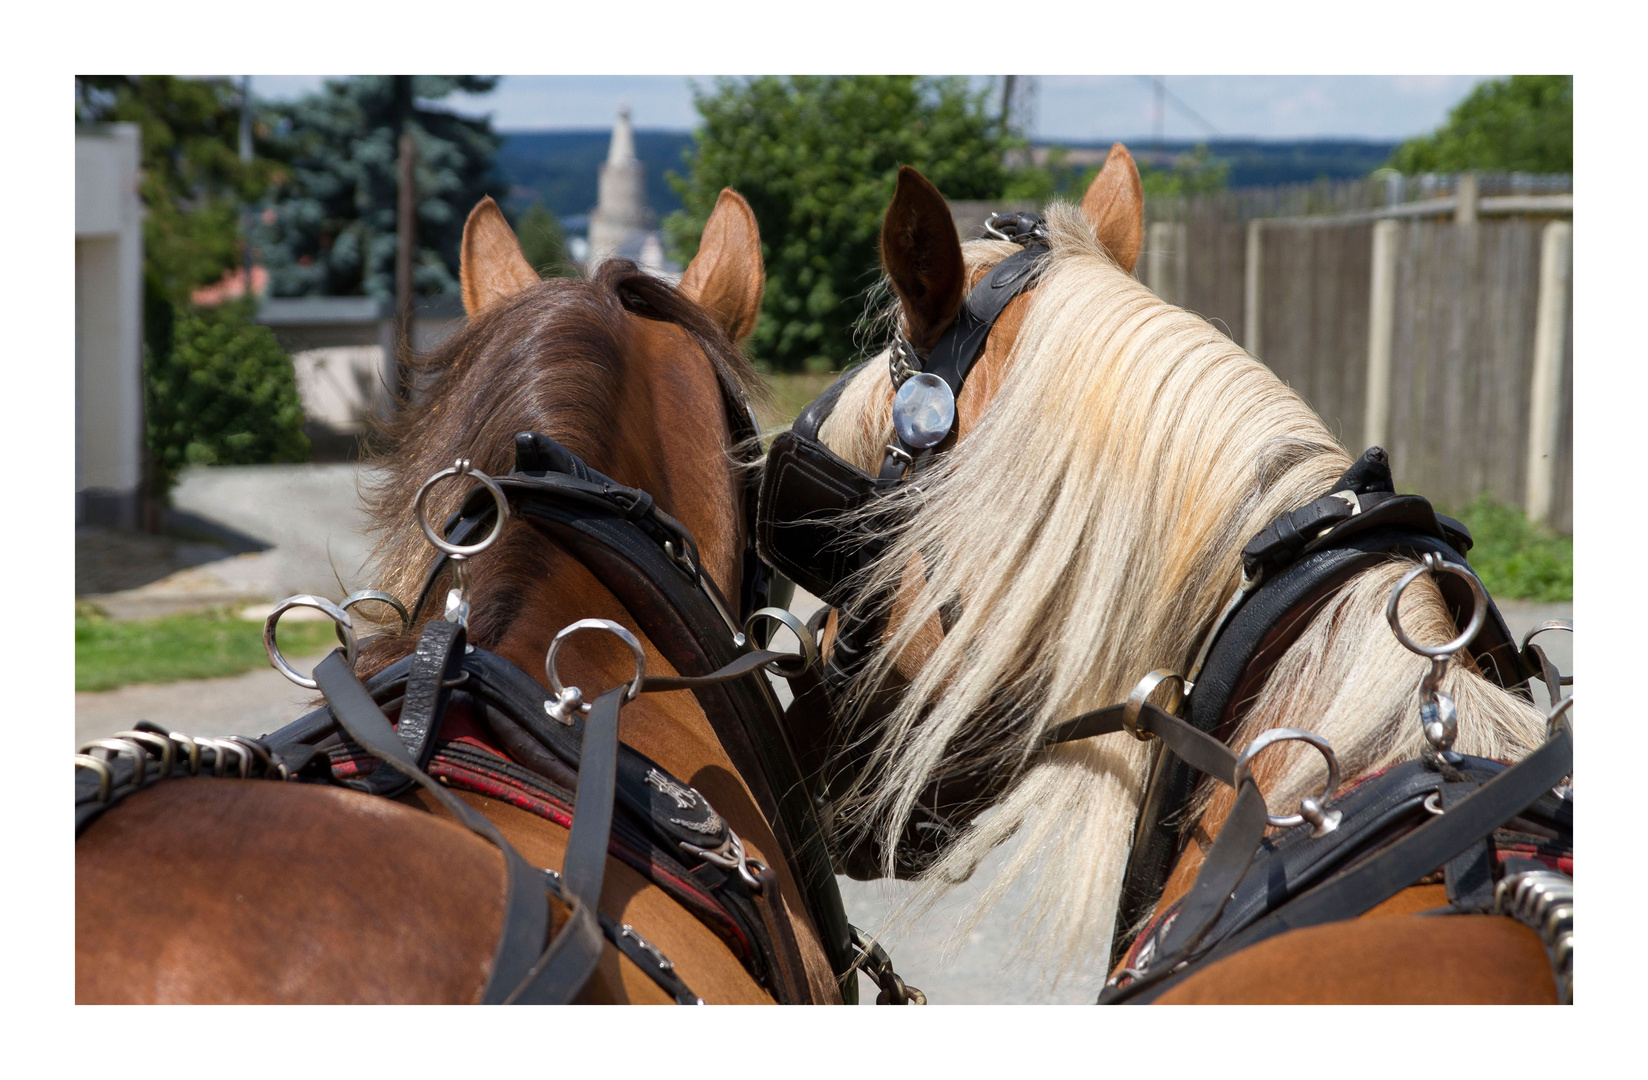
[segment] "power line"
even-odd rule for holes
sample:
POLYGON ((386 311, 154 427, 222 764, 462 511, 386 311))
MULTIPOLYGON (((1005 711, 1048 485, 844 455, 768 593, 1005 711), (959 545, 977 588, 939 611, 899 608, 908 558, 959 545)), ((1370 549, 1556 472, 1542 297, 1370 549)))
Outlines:
POLYGON ((1210 136, 1219 137, 1219 130, 1166 87, 1165 78, 1160 76, 1137 76, 1140 80, 1153 89, 1159 97, 1164 97, 1175 105, 1179 110, 1196 123, 1205 128, 1210 136))

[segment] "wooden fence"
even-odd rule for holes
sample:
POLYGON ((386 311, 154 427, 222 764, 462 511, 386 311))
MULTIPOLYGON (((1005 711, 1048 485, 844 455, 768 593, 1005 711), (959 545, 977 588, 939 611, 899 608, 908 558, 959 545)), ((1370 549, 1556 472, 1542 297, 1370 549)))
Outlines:
POLYGON ((1137 272, 1160 296, 1205 316, 1302 394, 1353 454, 1374 443, 1390 449, 1399 485, 1456 509, 1483 491, 1566 533, 1572 530, 1571 182, 1569 177, 1476 177, 1469 175, 1298 186, 1148 204, 1147 243, 1137 272))

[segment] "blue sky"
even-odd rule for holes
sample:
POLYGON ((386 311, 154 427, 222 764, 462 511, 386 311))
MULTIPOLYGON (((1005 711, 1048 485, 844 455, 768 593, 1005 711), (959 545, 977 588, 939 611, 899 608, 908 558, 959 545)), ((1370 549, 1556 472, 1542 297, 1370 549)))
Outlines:
MULTIPOLYGON (((1395 140, 1432 130, 1482 76, 1436 75, 1365 76, 1347 75, 1297 76, 1178 75, 1165 77, 1168 95, 1162 134, 1169 140, 1243 136, 1273 139, 1332 137, 1395 140)), ((492 114, 495 127, 503 130, 608 129, 620 100, 629 104, 638 128, 689 129, 695 121, 689 81, 710 85, 712 76, 573 76, 505 76, 493 94, 469 98, 457 107, 466 112, 492 114)), ((1038 75, 1035 138, 1076 141, 1147 136, 1153 132, 1155 94, 1147 78, 1138 76, 1038 75)), ((269 76, 254 76, 254 93, 283 100, 319 87, 326 76, 269 76)))

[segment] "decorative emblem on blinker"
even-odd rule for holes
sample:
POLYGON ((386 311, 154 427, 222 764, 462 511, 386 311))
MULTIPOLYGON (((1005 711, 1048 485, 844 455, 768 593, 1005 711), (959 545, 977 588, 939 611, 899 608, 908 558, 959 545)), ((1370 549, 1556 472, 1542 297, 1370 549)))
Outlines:
POLYGON ((893 419, 895 430, 904 443, 917 449, 925 449, 937 445, 949 434, 955 419, 955 398, 949 386, 941 377, 928 372, 922 372, 907 378, 899 388, 893 402, 893 419))
POLYGON ((691 809, 697 805, 699 796, 694 789, 681 786, 655 768, 649 771, 645 778, 647 784, 673 800, 680 809, 691 809))

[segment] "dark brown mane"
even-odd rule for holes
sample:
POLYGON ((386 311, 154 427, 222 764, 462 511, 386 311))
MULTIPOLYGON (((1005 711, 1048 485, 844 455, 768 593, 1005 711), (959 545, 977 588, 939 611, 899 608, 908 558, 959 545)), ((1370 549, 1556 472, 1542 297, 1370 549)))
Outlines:
MULTIPOLYGON (((692 337, 723 379, 750 397, 764 394, 758 374, 705 311, 664 281, 644 273, 629 261, 609 260, 589 280, 549 279, 491 305, 431 352, 409 357, 410 383, 420 389, 392 421, 377 428, 375 462, 382 476, 362 493, 378 543, 374 554, 380 585, 410 607, 436 554, 420 531, 411 507, 417 490, 432 475, 463 457, 492 476, 512 469, 514 434, 534 430, 557 440, 596 469, 607 472, 618 389, 628 375, 624 322, 630 314, 676 324, 692 337)), ((529 530, 508 529, 495 547, 476 559, 470 639, 484 645, 497 639, 517 615, 525 581, 543 581, 557 555, 554 547, 529 530)), ((469 485, 447 480, 428 499, 428 519, 439 524, 455 508, 469 485)), ((413 638, 396 635, 380 638, 360 667, 372 671, 409 650, 413 638)))

